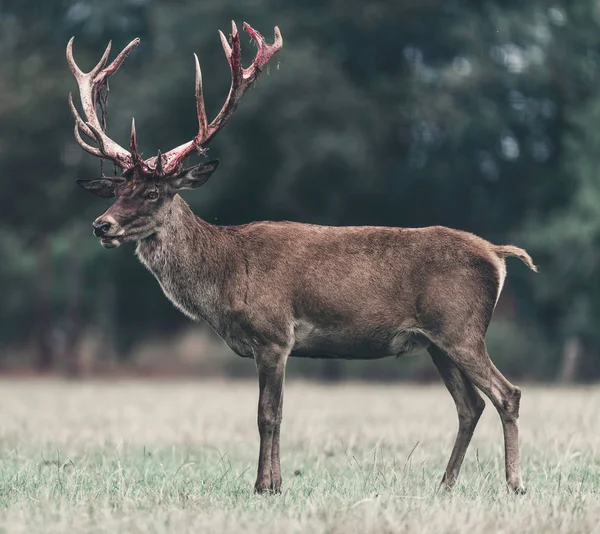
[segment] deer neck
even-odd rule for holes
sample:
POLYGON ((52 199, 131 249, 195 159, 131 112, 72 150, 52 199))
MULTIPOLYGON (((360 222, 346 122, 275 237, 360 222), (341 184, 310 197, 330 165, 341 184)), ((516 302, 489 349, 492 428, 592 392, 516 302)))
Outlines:
POLYGON ((172 208, 167 219, 154 234, 138 242, 136 253, 141 262, 154 274, 166 295, 176 306, 193 319, 204 319, 215 328, 219 322, 218 312, 222 305, 225 273, 230 272, 228 268, 232 263, 231 253, 236 249, 232 245, 232 237, 222 228, 210 224, 196 216, 187 204, 180 196, 176 195, 172 203, 172 208))

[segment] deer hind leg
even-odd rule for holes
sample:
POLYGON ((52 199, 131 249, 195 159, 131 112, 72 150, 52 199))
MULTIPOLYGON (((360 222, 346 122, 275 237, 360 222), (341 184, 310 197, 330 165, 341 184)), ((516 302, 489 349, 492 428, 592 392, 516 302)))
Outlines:
POLYGON ((459 421, 458 431, 451 455, 442 480, 441 486, 447 489, 453 488, 457 480, 467 450, 480 417, 485 407, 485 403, 471 382, 449 357, 440 349, 435 346, 430 346, 428 350, 436 367, 441 375, 443 381, 455 402, 459 421))
POLYGON ((502 423, 504 436, 506 480, 510 489, 519 494, 526 493, 522 482, 518 438, 518 421, 521 393, 520 389, 509 382, 494 365, 489 356, 483 338, 479 341, 465 346, 452 348, 446 346, 444 350, 461 370, 491 401, 497 410, 502 423))

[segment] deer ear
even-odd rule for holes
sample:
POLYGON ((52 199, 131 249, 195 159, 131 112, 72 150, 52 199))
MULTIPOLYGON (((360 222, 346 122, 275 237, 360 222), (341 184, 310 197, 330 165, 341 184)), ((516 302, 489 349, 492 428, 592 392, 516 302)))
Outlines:
POLYGON ((196 189, 204 184, 218 167, 219 161, 220 160, 216 159, 184 170, 180 173, 170 178, 169 182, 172 187, 177 190, 182 189, 196 189))
POLYGON ((120 177, 110 178, 103 178, 88 180, 79 179, 76 181, 79 186, 102 198, 110 198, 115 197, 115 190, 117 186, 125 182, 125 179, 120 177))

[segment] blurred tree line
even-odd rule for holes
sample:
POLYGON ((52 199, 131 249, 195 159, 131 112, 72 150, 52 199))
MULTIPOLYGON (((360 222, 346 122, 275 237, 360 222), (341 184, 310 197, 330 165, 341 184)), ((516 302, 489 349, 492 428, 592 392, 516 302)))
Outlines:
MULTIPOLYGON (((104 251, 90 234, 91 222, 108 204, 77 188, 75 178, 99 176, 99 162, 76 145, 66 95, 78 90, 64 59, 67 40, 75 34, 75 60, 86 71, 98 61, 108 40, 113 39, 113 55, 136 35, 143 41, 110 82, 108 126, 110 136, 125 145, 131 117, 135 115, 139 142, 146 157, 189 140, 196 131, 192 52, 198 53, 202 67, 208 115, 215 116, 228 93, 230 76, 216 29, 228 32, 230 20, 247 21, 271 40, 275 23, 283 33, 284 49, 246 97, 232 121, 210 146, 210 155, 221 158, 220 169, 206 187, 185 195, 197 214, 216 224, 236 224, 262 219, 286 219, 325 224, 420 226, 439 224, 472 231, 497 243, 515 243, 528 249, 541 271, 536 277, 514 260, 509 260, 509 277, 488 339, 493 357, 507 373, 528 378, 592 379, 600 375, 600 243, 600 180, 596 163, 600 145, 600 4, 594 0, 514 1, 406 0, 402 2, 341 0, 208 0, 204 1, 128 0, 0 0, 0 283, 0 365, 7 366, 15 348, 27 347, 39 371, 62 365, 69 373, 78 373, 80 347, 86 335, 95 333, 99 357, 127 361, 139 341, 166 340, 190 324, 166 300, 152 276, 139 265, 131 250, 104 251)), ((315 373, 370 375, 366 366, 341 363, 312 365, 315 373)), ((243 38, 241 51, 247 63, 253 58, 253 47, 243 38)), ((387 366, 385 376, 412 375, 413 365, 392 374, 387 366)))

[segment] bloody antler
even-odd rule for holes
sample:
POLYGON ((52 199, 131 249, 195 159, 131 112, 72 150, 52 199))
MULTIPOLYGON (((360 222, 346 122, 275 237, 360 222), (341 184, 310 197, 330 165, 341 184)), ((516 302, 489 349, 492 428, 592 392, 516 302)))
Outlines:
POLYGON ((79 145, 88 152, 99 157, 112 160, 116 164, 125 170, 133 166, 134 161, 132 154, 108 137, 102 128, 96 112, 100 89, 110 75, 116 72, 125 58, 141 41, 137 38, 130 42, 108 67, 104 68, 106 64, 111 48, 110 41, 98 64, 88 73, 82 72, 74 61, 72 49, 74 38, 71 38, 67 46, 66 56, 70 68, 78 84, 82 106, 87 122, 84 122, 75 107, 71 92, 69 96, 69 103, 75 122, 75 137, 79 145), (82 139, 81 132, 91 139, 97 142, 98 147, 91 146, 82 139))
MULTIPOLYGON (((241 56, 240 39, 236 24, 232 20, 231 47, 223 33, 219 31, 224 51, 230 66, 232 75, 231 87, 226 101, 221 110, 212 122, 208 124, 203 97, 202 78, 198 57, 194 54, 196 70, 196 103, 199 128, 198 135, 192 140, 171 150, 163 155, 163 172, 167 175, 178 169, 184 158, 195 151, 203 152, 203 146, 209 142, 226 123, 237 107, 244 93, 257 78, 270 58, 283 47, 283 42, 279 27, 274 28, 274 44, 267 44, 262 35, 244 22, 244 29, 256 43, 258 50, 254 60, 248 69, 244 69, 241 64, 241 56)), ((154 166, 156 157, 146 161, 150 166, 154 166)))
POLYGON ((227 122, 235 110, 245 92, 260 74, 271 57, 282 48, 283 42, 279 27, 274 27, 274 44, 267 44, 262 35, 244 22, 244 29, 256 44, 258 49, 255 58, 250 66, 244 70, 241 63, 240 37, 235 22, 232 21, 231 46, 221 31, 219 31, 224 51, 231 69, 232 78, 230 90, 225 104, 212 122, 208 124, 204 103, 201 72, 198 57, 194 54, 196 73, 196 102, 199 130, 195 138, 161 155, 142 160, 137 149, 135 124, 132 120, 130 152, 113 141, 103 132, 96 114, 96 105, 98 101, 99 89, 106 79, 116 71, 130 51, 139 44, 139 39, 133 40, 108 67, 104 68, 110 51, 110 42, 100 62, 86 75, 75 64, 72 53, 72 38, 67 47, 67 60, 79 86, 82 105, 87 121, 82 120, 73 103, 72 96, 69 96, 69 102, 75 121, 75 137, 80 146, 93 155, 112 160, 126 171, 137 165, 143 173, 161 177, 175 173, 188 155, 195 151, 203 153, 203 146, 208 143, 227 122), (81 138, 80 131, 97 142, 98 148, 90 146, 81 138))

